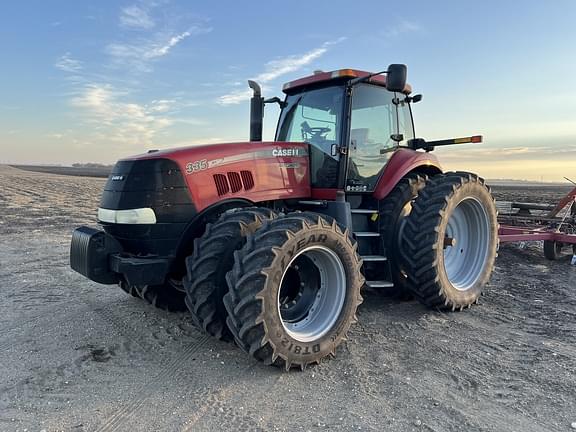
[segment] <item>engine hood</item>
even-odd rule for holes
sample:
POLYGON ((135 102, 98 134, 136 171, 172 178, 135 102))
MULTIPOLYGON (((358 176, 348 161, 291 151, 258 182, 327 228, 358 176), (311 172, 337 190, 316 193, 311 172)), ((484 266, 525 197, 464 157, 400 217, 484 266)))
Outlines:
POLYGON ((296 149, 305 148, 307 149, 307 145, 301 142, 287 142, 267 141, 248 142, 219 143, 213 144, 201 144, 177 148, 158 150, 151 150, 145 153, 127 157, 121 160, 141 160, 163 158, 174 160, 186 159, 192 156, 200 156, 229 155, 237 154, 243 152, 250 154, 259 151, 268 151, 271 156, 275 149, 280 150, 285 149, 290 145, 294 145, 296 149))
POLYGON ((197 210, 200 211, 220 201, 232 199, 243 199, 252 203, 289 198, 309 197, 310 192, 308 144, 300 142, 273 142, 244 142, 201 145, 155 151, 130 157, 119 161, 119 165, 130 162, 142 167, 154 160, 163 160, 175 164, 187 185, 197 210))

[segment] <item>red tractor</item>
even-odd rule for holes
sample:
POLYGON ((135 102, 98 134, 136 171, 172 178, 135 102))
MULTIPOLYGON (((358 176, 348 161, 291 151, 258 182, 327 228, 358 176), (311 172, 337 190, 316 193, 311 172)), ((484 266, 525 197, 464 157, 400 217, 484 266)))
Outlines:
POLYGON ((482 178, 467 172, 443 172, 436 158, 430 152, 435 146, 481 141, 481 136, 429 142, 415 137, 411 105, 421 99, 420 95, 412 96, 404 65, 390 65, 386 72, 375 74, 349 69, 317 73, 284 85, 285 99, 263 99, 257 83, 248 82, 255 93, 251 101, 250 142, 198 146, 150 152, 118 161, 107 181, 97 215, 103 231, 83 226, 74 231, 71 247, 71 268, 101 284, 118 284, 125 291, 165 310, 189 310, 198 327, 219 339, 233 339, 245 351, 260 361, 289 369, 294 366, 304 367, 334 353, 356 317, 363 287, 388 291, 401 296, 408 293, 429 307, 445 310, 461 310, 476 302, 491 275, 496 255, 498 226, 494 201, 482 178), (264 105, 277 102, 282 107, 274 142, 261 142, 264 105))

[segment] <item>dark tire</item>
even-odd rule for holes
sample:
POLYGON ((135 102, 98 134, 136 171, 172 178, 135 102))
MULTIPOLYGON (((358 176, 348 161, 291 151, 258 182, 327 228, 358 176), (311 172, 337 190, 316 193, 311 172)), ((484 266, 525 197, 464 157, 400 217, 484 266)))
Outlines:
POLYGON ((544 256, 549 260, 553 261, 558 259, 561 257, 562 253, 563 244, 552 240, 545 240, 543 246, 544 256))
POLYGON ((404 236, 406 247, 406 271, 408 278, 408 286, 418 300, 427 306, 443 310, 460 310, 471 305, 477 301, 489 279, 493 270, 498 246, 498 231, 497 214, 494 200, 484 180, 473 174, 467 173, 448 173, 431 178, 414 202, 412 211, 407 220, 404 236))
POLYGON ((169 280, 162 285, 145 285, 133 287, 141 298, 148 303, 156 308, 171 312, 181 312, 186 311, 185 298, 185 294, 182 289, 180 281, 173 280, 169 280))
POLYGON ((345 230, 329 217, 307 212, 290 214, 267 222, 254 235, 248 236, 246 245, 235 253, 234 266, 227 276, 229 291, 224 300, 228 315, 227 323, 238 345, 245 351, 262 362, 289 369, 294 365, 304 369, 308 364, 317 363, 324 357, 335 354, 336 347, 346 339, 346 334, 352 323, 356 321, 356 310, 362 299, 360 292, 365 280, 361 272, 361 260, 357 252, 357 244, 345 230))
POLYGON ((127 284, 127 283, 123 280, 119 282, 119 286, 123 291, 132 296, 137 298, 141 298, 140 297, 137 290, 136 290, 135 286, 127 284))
POLYGON ((260 227, 265 220, 275 218, 276 214, 270 209, 253 207, 236 209, 226 212, 213 224, 208 224, 203 235, 194 241, 194 250, 192 255, 186 259, 187 274, 183 281, 186 293, 186 303, 196 326, 218 339, 231 340, 232 336, 227 327, 226 322, 227 314, 222 300, 224 295, 228 290, 225 277, 227 272, 232 268, 234 261, 233 253, 245 244, 246 235, 250 234, 260 227))
POLYGON ((184 300, 184 293, 180 290, 176 288, 178 281, 169 281, 162 285, 149 286, 145 285, 140 286, 136 285, 130 285, 124 281, 120 281, 119 285, 121 289, 132 296, 143 300, 155 307, 159 309, 174 312, 186 311, 184 300))
POLYGON ((406 220, 412 209, 412 203, 418 195, 420 191, 426 184, 427 176, 422 174, 415 173, 411 173, 400 180, 388 196, 381 201, 379 215, 379 229, 389 262, 392 280, 394 284, 393 288, 386 290, 386 293, 391 295, 399 299, 408 299, 413 296, 407 286, 407 279, 404 267, 401 237, 406 220))

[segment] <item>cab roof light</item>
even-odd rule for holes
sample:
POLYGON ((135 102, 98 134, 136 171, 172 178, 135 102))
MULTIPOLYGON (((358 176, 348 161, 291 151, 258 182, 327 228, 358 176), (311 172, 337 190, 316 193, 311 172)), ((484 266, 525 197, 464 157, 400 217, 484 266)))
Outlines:
POLYGON ((342 69, 331 72, 331 76, 332 78, 345 77, 351 77, 355 78, 360 76, 359 75, 357 71, 350 69, 342 69))

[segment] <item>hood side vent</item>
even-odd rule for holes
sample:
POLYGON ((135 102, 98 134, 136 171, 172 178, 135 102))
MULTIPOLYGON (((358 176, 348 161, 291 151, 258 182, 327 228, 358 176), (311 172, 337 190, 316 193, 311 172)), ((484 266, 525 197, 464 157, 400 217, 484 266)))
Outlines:
POLYGON ((226 176, 222 174, 214 174, 213 176, 215 183, 218 195, 221 196, 226 194, 230 191, 228 180, 226 176))
POLYGON ((214 174, 213 176, 217 192, 219 196, 225 195, 229 193, 236 193, 243 190, 247 191, 254 188, 255 184, 252 172, 243 169, 240 173, 232 171, 228 172, 226 174, 214 174))
POLYGON ((243 170, 240 172, 241 176, 243 185, 245 190, 249 190, 253 188, 254 186, 254 181, 252 173, 249 171, 243 170))
POLYGON ((233 193, 235 193, 241 190, 243 185, 241 179, 240 175, 236 172, 228 172, 227 174, 232 194, 233 193))

